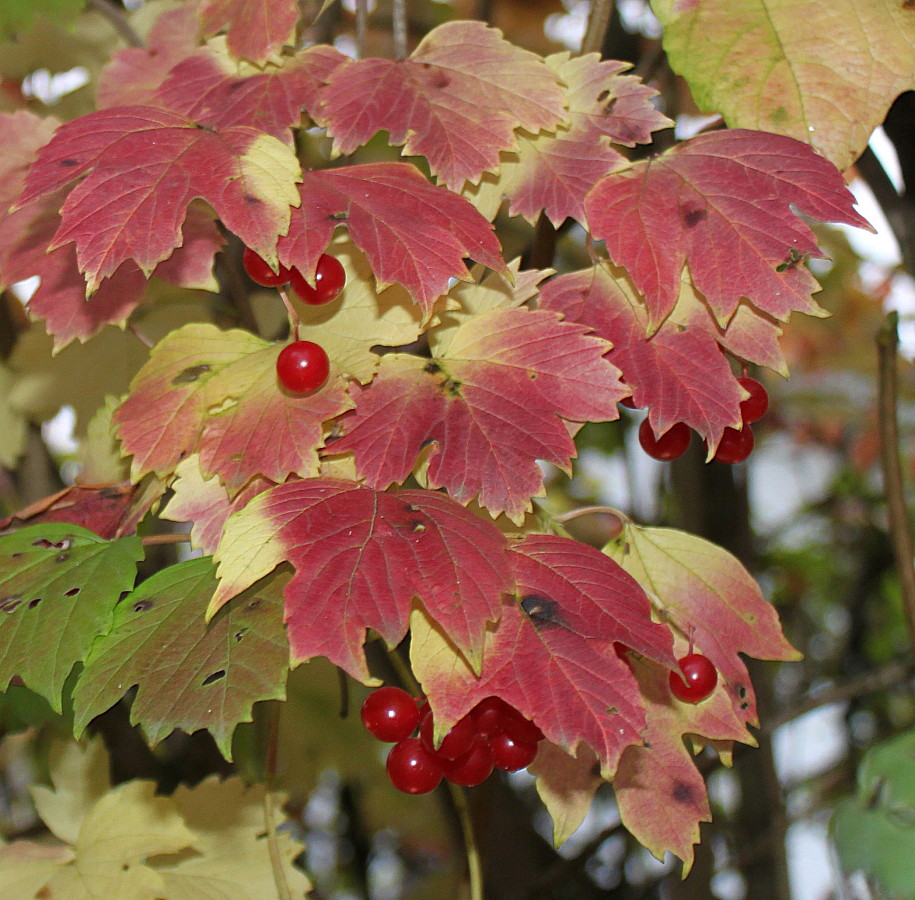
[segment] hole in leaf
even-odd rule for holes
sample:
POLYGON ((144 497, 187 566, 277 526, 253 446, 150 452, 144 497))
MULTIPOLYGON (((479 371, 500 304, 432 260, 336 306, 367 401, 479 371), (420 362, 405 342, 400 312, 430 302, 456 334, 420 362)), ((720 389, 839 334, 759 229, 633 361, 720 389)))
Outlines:
POLYGON ((261 605, 261 599, 256 598, 250 602, 246 607, 249 611, 257 608, 261 605))
POLYGON ((226 671, 223 669, 210 674, 202 681, 202 686, 207 686, 214 683, 219 680, 225 677, 226 671))
POLYGON ((151 599, 145 599, 135 603, 133 607, 134 612, 138 613, 146 611, 152 608, 154 604, 151 599))
POLYGON ((43 598, 35 598, 28 602, 28 608, 31 609, 35 608, 39 603, 41 603, 43 598))
POLYGON ((65 592, 65 596, 71 597, 79 594, 81 589, 79 587, 75 587, 65 592))
POLYGON ((522 598, 520 604, 522 609, 536 627, 561 624, 558 604, 550 598, 532 594, 522 598))
POLYGON ((242 628, 237 631, 234 635, 236 642, 240 642, 247 632, 249 630, 246 628, 242 628))
POLYGON ((22 602, 21 596, 16 595, 5 598, 0 602, 0 612, 4 612, 8 614, 13 612, 22 602))

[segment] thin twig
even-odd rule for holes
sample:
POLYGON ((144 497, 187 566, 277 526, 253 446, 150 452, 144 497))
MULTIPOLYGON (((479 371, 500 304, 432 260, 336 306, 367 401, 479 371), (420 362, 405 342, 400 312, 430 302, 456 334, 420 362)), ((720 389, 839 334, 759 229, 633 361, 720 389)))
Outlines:
POLYGON ((145 43, 129 22, 127 17, 123 11, 109 0, 88 0, 88 5, 109 21, 112 26, 131 47, 143 47, 145 43))
POLYGON ((557 522, 564 523, 586 515, 595 514, 605 514, 615 516, 623 522, 629 521, 629 517, 617 509, 613 507, 601 505, 594 505, 577 508, 563 513, 557 514, 552 517, 557 522))
POLYGON ((915 664, 908 661, 896 661, 876 670, 867 672, 843 682, 815 692, 775 715, 768 717, 762 729, 763 733, 770 733, 785 724, 813 710, 832 704, 850 700, 903 684, 915 677, 915 664))
POLYGON ((350 703, 349 686, 346 672, 342 669, 337 667, 338 684, 340 697, 340 702, 339 715, 341 719, 345 719, 349 716, 350 703))
POLYGON ((888 313, 877 336, 879 389, 878 394, 878 414, 880 441, 880 457, 887 503, 890 536, 899 577, 903 606, 913 654, 915 654, 915 567, 913 563, 913 543, 905 496, 900 455, 897 408, 898 313, 894 311, 888 313))
POLYGON ((582 54, 600 51, 603 46, 614 4, 613 0, 593 0, 587 29, 582 41, 581 50, 582 54))
POLYGON ((157 534, 144 536, 140 538, 142 546, 147 546, 162 545, 180 543, 189 543, 192 536, 188 533, 167 533, 165 534, 157 534))
POLYGON ((365 55, 368 23, 368 6, 369 0, 356 0, 356 37, 357 59, 363 59, 365 55))
POLYGON ((476 843, 471 813, 463 789, 447 780, 447 785, 450 792, 454 808, 460 823, 463 836, 468 867, 470 894, 470 900, 484 900, 483 879, 481 862, 478 848, 476 843))
POLYGON ((280 715, 283 708, 279 702, 273 701, 268 706, 268 725, 263 806, 268 847, 272 870, 279 900, 292 900, 292 894, 286 876, 277 838, 276 821, 272 795, 277 766, 280 715))
POLYGON ((143 344, 150 349, 154 346, 154 342, 140 331, 138 329, 134 324, 129 321, 126 324, 127 330, 132 334, 143 344))
POLYGON ((406 7, 406 0, 392 0, 392 27, 394 47, 394 54, 396 58, 405 58, 408 53, 408 25, 406 7))

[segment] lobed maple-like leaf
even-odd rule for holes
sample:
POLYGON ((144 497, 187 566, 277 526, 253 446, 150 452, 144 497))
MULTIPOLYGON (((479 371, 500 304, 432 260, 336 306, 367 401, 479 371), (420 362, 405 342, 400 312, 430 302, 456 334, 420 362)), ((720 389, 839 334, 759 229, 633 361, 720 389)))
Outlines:
POLYGON ((203 0, 200 12, 205 37, 209 37, 223 30, 227 30, 228 47, 234 56, 261 63, 285 45, 294 42, 294 29, 299 17, 298 4, 293 0, 203 0))
POLYGON ((456 21, 442 24, 427 34, 407 60, 366 59, 335 69, 323 94, 323 109, 319 121, 334 139, 334 152, 349 154, 379 131, 387 131, 391 145, 404 145, 404 153, 425 156, 433 173, 450 188, 457 191, 466 180, 476 181, 484 171, 498 169, 500 151, 515 148, 514 128, 522 127, 533 133, 556 126, 564 117, 564 96, 555 76, 540 58, 505 41, 498 30, 474 21, 456 21))
POLYGON ((156 100, 171 109, 207 126, 220 129, 232 126, 249 126, 283 140, 289 140, 289 128, 298 124, 303 109, 314 117, 317 108, 319 88, 328 80, 332 72, 348 58, 328 44, 312 46, 283 61, 283 66, 269 65, 265 70, 239 71, 239 67, 216 45, 211 44, 184 58, 173 68, 156 93, 156 100))
POLYGON ((293 214, 288 235, 278 241, 279 259, 312 279, 321 254, 325 251, 336 227, 345 222, 350 239, 368 256, 379 291, 396 282, 403 285, 428 314, 435 299, 446 291, 450 278, 469 278, 463 259, 468 256, 499 272, 506 270, 492 226, 468 201, 444 188, 430 184, 411 163, 376 163, 303 173, 300 208, 293 214))
POLYGON ((300 202, 295 182, 300 179, 300 168, 292 150, 274 137, 243 125, 214 130, 160 107, 126 106, 100 110, 61 126, 31 168, 19 206, 46 197, 81 177, 61 207, 61 224, 49 249, 74 241, 80 270, 86 274, 89 294, 128 258, 148 274, 182 242, 181 228, 189 203, 199 196, 211 204, 226 226, 266 260, 274 263, 276 237, 288 229, 290 206, 300 202))
POLYGON ((423 449, 432 441, 426 477, 431 488, 445 487, 453 498, 464 504, 475 497, 494 515, 504 512, 517 521, 543 489, 542 474, 535 460, 544 459, 566 469, 576 451, 565 420, 575 422, 612 420, 618 417, 616 402, 627 393, 618 380, 618 370, 603 359, 607 344, 586 334, 583 326, 561 321, 554 311, 519 309, 491 309, 461 324, 446 348, 431 360, 403 354, 383 356, 376 379, 367 387, 354 387, 356 410, 340 422, 344 433, 332 446, 332 452, 353 451, 359 475, 378 490, 406 480, 423 449))
MULTIPOLYGON (((558 276, 541 290, 540 308, 562 313, 566 321, 582 323, 613 345, 606 358, 621 370, 623 379, 632 389, 633 400, 638 407, 648 407, 649 420, 655 435, 661 435, 678 422, 684 422, 706 439, 712 454, 726 427, 741 428, 739 404, 746 397, 710 329, 667 320, 654 334, 649 334, 648 313, 622 272, 612 272, 601 266, 558 276)), ((711 315, 705 317, 714 328, 711 315)))
POLYGON ((819 288, 803 260, 821 254, 809 226, 792 211, 791 205, 812 218, 871 228, 853 208, 853 198, 839 172, 807 145, 785 136, 742 130, 727 130, 700 135, 657 157, 601 179, 585 199, 585 210, 593 235, 605 241, 612 261, 625 267, 645 299, 653 328, 658 326, 672 310, 680 290, 681 269, 688 263, 695 288, 700 291, 723 326, 727 323, 744 296, 759 309, 782 321, 794 310, 815 314, 820 310, 810 295, 819 288))
POLYGON ((479 679, 450 652, 442 636, 417 616, 412 623, 411 662, 434 711, 438 728, 443 733, 487 695, 501 697, 539 725, 549 740, 574 753, 583 742, 598 754, 605 777, 611 777, 626 746, 639 743, 646 719, 637 684, 625 662, 618 657, 613 642, 617 640, 670 667, 675 666, 670 630, 651 621, 649 602, 640 586, 617 566, 604 566, 598 551, 567 538, 545 535, 530 535, 511 546, 516 602, 508 606, 486 642, 479 679))
POLYGON ((137 537, 125 537, 111 543, 74 524, 49 523, 25 527, 0 537, 0 609, 5 614, 0 625, 0 685, 5 685, 17 674, 27 687, 46 698, 56 712, 60 712, 64 682, 75 664, 85 659, 95 637, 108 629, 119 594, 133 585, 137 563, 144 555, 137 537))
POLYGON ((117 50, 99 74, 96 89, 97 107, 101 109, 110 107, 154 104, 158 89, 174 66, 196 50, 198 25, 196 2, 186 2, 173 9, 168 9, 157 18, 146 39, 144 46, 117 50))
POLYGON ((95 641, 73 693, 75 733, 80 736, 90 721, 120 700, 133 687, 139 688, 131 705, 131 722, 142 727, 148 740, 155 745, 178 727, 189 733, 204 728, 211 733, 224 757, 232 759, 232 735, 238 723, 251 720, 253 703, 263 700, 284 698, 289 652, 282 620, 282 591, 289 576, 278 572, 252 586, 220 610, 209 623, 203 617, 218 583, 210 557, 185 561, 158 571, 118 603, 110 631, 95 641))
POLYGON ((725 686, 734 709, 741 721, 757 724, 755 697, 745 665, 738 654, 745 654, 759 659, 790 660, 801 658, 783 635, 775 608, 764 600, 758 584, 735 557, 723 549, 701 538, 673 529, 641 527, 628 522, 619 537, 603 549, 641 584, 649 586, 659 614, 683 635, 689 637, 696 648, 713 662, 725 686))
POLYGON ((808 143, 843 170, 857 159, 898 94, 915 87, 915 11, 910 4, 893 0, 841 0, 806 5, 770 4, 762 0, 704 0, 700 3, 681 3, 676 0, 652 0, 652 8, 663 26, 663 43, 673 69, 685 78, 697 103, 705 109, 722 113, 730 126, 760 129, 785 134, 808 143))
POLYGON ((285 560, 295 566, 296 574, 286 587, 285 613, 293 663, 323 655, 362 681, 370 680, 362 646, 371 627, 392 647, 405 635, 412 601, 416 596, 469 657, 477 660, 482 649, 486 623, 498 619, 502 594, 511 583, 503 536, 494 525, 473 515, 443 495, 425 491, 377 492, 349 481, 315 478, 289 482, 260 494, 228 519, 216 557, 221 581, 210 607, 210 614, 285 560))
POLYGON ((553 132, 534 134, 522 132, 517 135, 518 149, 502 152, 499 173, 485 173, 478 187, 465 188, 465 194, 494 216, 503 195, 509 197, 511 214, 523 216, 533 223, 542 210, 557 228, 569 216, 585 224, 583 197, 600 178, 615 170, 629 167, 630 163, 612 144, 630 147, 651 141, 651 132, 673 124, 650 103, 658 93, 633 76, 622 74, 631 64, 610 60, 601 61, 597 53, 574 57, 566 52, 547 57, 545 61, 566 88, 568 99, 568 121, 553 132))

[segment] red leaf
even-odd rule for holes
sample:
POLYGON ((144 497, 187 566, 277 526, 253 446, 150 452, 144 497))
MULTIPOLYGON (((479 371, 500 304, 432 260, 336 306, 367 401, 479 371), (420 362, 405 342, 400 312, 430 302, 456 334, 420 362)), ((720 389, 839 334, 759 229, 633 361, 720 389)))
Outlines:
POLYGON ((609 254, 616 263, 626 267, 645 300, 655 327, 671 312, 679 293, 681 269, 688 262, 695 286, 702 293, 722 325, 727 322, 743 296, 776 319, 785 320, 793 310, 816 314, 819 308, 810 296, 819 287, 801 260, 808 255, 821 256, 811 229, 791 211, 791 204, 813 218, 871 228, 853 208, 853 199, 839 171, 805 144, 784 136, 744 130, 727 130, 700 135, 649 161, 641 162, 624 172, 609 175, 597 184, 584 201, 593 236, 605 240, 609 254))
POLYGON ((726 427, 741 427, 739 404, 745 396, 715 338, 707 329, 682 325, 669 321, 648 338, 648 314, 631 291, 628 296, 622 284, 601 267, 556 277, 541 290, 540 308, 562 312, 567 321, 580 322, 593 328, 596 334, 612 343, 613 347, 606 358, 621 370, 623 378, 633 389, 634 403, 640 407, 648 407, 651 425, 656 435, 661 435, 677 422, 684 422, 708 440, 713 451, 726 427))
POLYGON ((404 145, 404 153, 425 155, 433 173, 454 190, 499 165, 499 151, 515 147, 514 129, 520 126, 532 132, 555 126, 564 115, 564 97, 555 77, 542 59, 503 40, 500 32, 476 21, 454 21, 432 30, 406 60, 367 59, 337 69, 324 93, 325 104, 321 124, 326 124, 336 152, 347 154, 368 141, 378 130, 388 131, 391 145, 404 145))
POLYGON ((582 741, 598 753, 605 777, 611 776, 625 747, 640 742, 645 719, 637 682, 613 648, 617 640, 670 667, 674 666, 671 631, 651 621, 649 602, 641 588, 616 566, 603 565, 599 551, 563 537, 533 535, 511 546, 517 603, 508 606, 486 645, 479 679, 465 667, 450 666, 446 655, 435 651, 435 645, 426 645, 422 631, 414 628, 412 661, 441 728, 446 728, 488 695, 499 696, 539 725, 548 739, 573 753, 582 741))
POLYGON ((285 44, 294 42, 294 31, 299 15, 297 0, 204 0, 200 14, 203 24, 205 38, 228 29, 228 47, 234 56, 261 63, 285 44))
POLYGON ((98 109, 116 106, 154 104, 156 92, 168 74, 176 64, 194 51, 197 45, 198 20, 195 2, 186 2, 176 9, 168 10, 160 15, 149 33, 144 47, 133 47, 116 51, 111 60, 100 72, 96 93, 98 109))
POLYGON ((383 356, 376 379, 367 387, 353 387, 357 410, 342 420, 344 433, 331 452, 354 451, 357 471, 372 486, 380 489, 406 480, 424 446, 433 441, 426 476, 432 488, 444 487, 463 504, 475 497, 494 515, 504 511, 517 520, 529 506, 530 498, 543 492, 542 474, 535 460, 544 459, 566 469, 576 451, 564 419, 575 422, 612 420, 618 417, 616 403, 627 391, 618 381, 618 371, 602 359, 606 344, 584 333, 584 327, 564 322, 552 311, 520 309, 493 309, 460 325, 444 353, 432 361, 400 353, 383 356))
POLYGON ((450 277, 469 278, 463 259, 468 256, 498 271, 506 270, 491 225, 466 200, 444 188, 432 185, 409 163, 378 163, 304 173, 299 210, 293 214, 288 235, 277 245, 281 261, 311 277, 338 224, 345 221, 350 238, 367 254, 380 290, 396 281, 403 285, 428 313, 434 300, 446 291, 450 277))
POLYGON ((181 228, 189 202, 201 196, 211 204, 225 224, 266 260, 275 259, 276 236, 288 227, 289 204, 299 202, 294 183, 298 177, 298 165, 291 150, 275 139, 248 127, 230 127, 216 133, 168 110, 150 107, 119 107, 90 114, 61 127, 31 168, 20 206, 55 192, 77 178, 87 175, 70 193, 61 210, 62 222, 51 248, 75 241, 80 269, 86 273, 90 293, 125 260, 133 259, 147 274, 181 244, 181 228))
POLYGON ((351 482, 316 478, 287 483, 261 494, 228 520, 217 555, 221 582, 210 609, 210 613, 287 559, 297 570, 286 589, 286 618, 294 663, 322 654, 362 681, 369 677, 362 647, 368 627, 376 630, 391 647, 406 634, 412 599, 416 596, 469 657, 480 657, 487 622, 498 618, 502 596, 512 582, 503 537, 495 526, 473 515, 442 495, 424 491, 379 493, 351 482))
POLYGON ((238 125, 249 126, 281 139, 288 138, 288 128, 299 123, 303 107, 312 116, 318 100, 318 90, 338 66, 348 58, 329 45, 316 45, 299 53, 280 67, 271 65, 263 72, 238 76, 234 66, 227 68, 225 59, 211 47, 202 48, 176 65, 157 93, 157 100, 169 108, 196 121, 218 129, 238 125))

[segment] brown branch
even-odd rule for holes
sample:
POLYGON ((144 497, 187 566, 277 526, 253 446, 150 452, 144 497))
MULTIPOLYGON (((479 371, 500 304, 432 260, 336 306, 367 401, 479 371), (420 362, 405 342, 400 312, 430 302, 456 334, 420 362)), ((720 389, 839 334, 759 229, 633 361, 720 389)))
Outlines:
POLYGON ((392 27, 395 59, 405 58, 408 53, 408 34, 406 4, 406 0, 392 0, 392 27))
POLYGON ((614 5, 613 0, 593 0, 587 28, 581 47, 581 53, 585 54, 593 52, 600 52, 603 45, 608 28, 614 5))
POLYGON ((363 59, 365 55, 368 24, 368 0, 356 0, 356 37, 357 59, 363 59))
POLYGON ((166 533, 164 534, 157 534, 144 536, 140 538, 142 546, 150 546, 181 543, 189 543, 191 539, 190 533, 166 533))
POLYGON ((906 505, 900 453, 897 408, 898 312, 889 312, 877 336, 878 352, 878 418, 880 442, 880 458, 887 504, 890 537, 898 572, 903 605, 912 651, 915 655, 915 568, 913 564, 913 544, 911 526, 906 505))
POLYGON ((144 47, 144 42, 131 25, 123 10, 109 0, 88 0, 88 6, 103 16, 130 46, 137 47, 144 47))

